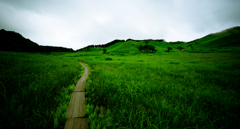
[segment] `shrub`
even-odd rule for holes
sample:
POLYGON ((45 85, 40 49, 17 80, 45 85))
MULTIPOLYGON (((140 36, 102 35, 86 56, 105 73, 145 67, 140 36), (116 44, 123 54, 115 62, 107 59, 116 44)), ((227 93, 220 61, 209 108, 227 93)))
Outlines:
POLYGON ((112 60, 112 58, 107 58, 104 60, 112 60))
POLYGON ((106 53, 107 51, 107 49, 103 49, 103 53, 106 53))
POLYGON ((177 49, 179 49, 180 51, 185 48, 182 47, 177 47, 177 49))
POLYGON ((181 64, 178 62, 171 62, 168 64, 181 64))

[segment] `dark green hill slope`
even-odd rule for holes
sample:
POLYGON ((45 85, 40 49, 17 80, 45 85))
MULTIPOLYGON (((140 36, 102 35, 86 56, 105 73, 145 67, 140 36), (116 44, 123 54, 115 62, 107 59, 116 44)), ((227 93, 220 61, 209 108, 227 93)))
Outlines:
POLYGON ((0 31, 0 51, 8 51, 25 52, 48 52, 46 53, 53 52, 73 52, 74 50, 70 48, 59 47, 53 46, 44 46, 38 45, 38 44, 34 42, 29 39, 24 38, 22 35, 13 31, 6 31, 3 29, 1 30, 0 31))
POLYGON ((193 49, 192 50, 190 46, 186 51, 193 52, 239 52, 240 44, 240 27, 232 27, 234 28, 230 28, 217 33, 210 34, 201 38, 187 43, 188 45, 193 47, 193 49))
POLYGON ((0 46, 1 44, 0 50, 3 51, 17 51, 30 52, 39 51, 39 45, 36 43, 35 43, 28 39, 24 38, 21 34, 11 31, 6 31, 2 29, 1 31, 0 29, 0 46))

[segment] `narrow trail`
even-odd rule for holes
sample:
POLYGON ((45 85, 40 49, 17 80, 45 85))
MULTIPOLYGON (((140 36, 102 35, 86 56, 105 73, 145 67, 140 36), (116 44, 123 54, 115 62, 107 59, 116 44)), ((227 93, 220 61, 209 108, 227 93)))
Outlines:
POLYGON ((89 69, 81 62, 80 62, 83 67, 84 65, 84 72, 80 79, 78 81, 72 94, 69 105, 67 110, 66 117, 67 115, 67 120, 65 125, 65 129, 88 129, 88 119, 89 118, 85 117, 85 93, 86 79, 89 73, 89 69))

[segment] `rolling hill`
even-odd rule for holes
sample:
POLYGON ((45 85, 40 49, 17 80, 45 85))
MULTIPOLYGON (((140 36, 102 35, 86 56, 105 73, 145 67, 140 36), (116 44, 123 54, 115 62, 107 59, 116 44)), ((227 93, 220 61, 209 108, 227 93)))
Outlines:
MULTIPOLYGON (((117 39, 105 44, 101 45, 90 45, 83 48, 76 50, 79 51, 87 52, 90 54, 91 52, 101 54, 104 47, 107 51, 110 55, 126 54, 124 53, 132 54, 136 54, 140 53, 138 49, 138 46, 147 44, 155 46, 157 50, 156 54, 166 53, 165 52, 169 46, 172 48, 171 52, 179 51, 176 47, 183 47, 183 52, 198 53, 214 53, 231 52, 240 53, 240 26, 227 29, 220 32, 210 34, 203 37, 186 43, 181 41, 173 42, 167 42, 162 39, 160 40, 147 39, 145 40, 135 40, 131 39, 123 40, 119 40, 117 39)), ((11 31, 0 30, 0 42, 1 46, 0 51, 11 51, 34 52, 72 52, 73 50, 69 48, 50 46, 41 46, 24 37, 18 33, 11 31)))
MULTIPOLYGON (((172 52, 175 51, 180 51, 175 49, 180 46, 184 48, 186 48, 181 51, 189 52, 193 52, 208 53, 213 52, 211 53, 226 52, 240 52, 240 27, 234 27, 222 31, 220 32, 210 34, 199 39, 197 39, 193 41, 185 43, 179 41, 177 42, 169 42, 161 41, 159 42, 152 40, 149 41, 148 44, 155 46, 158 51, 156 52, 158 53, 165 52, 169 46, 173 48, 172 52)), ((140 44, 142 45, 146 44, 144 40, 137 42, 133 40, 128 40, 130 41, 120 42, 105 48, 110 52, 119 53, 139 53, 138 49, 137 48, 140 44)))
POLYGON ((179 41, 175 42, 167 42, 163 40, 155 40, 151 39, 141 40, 135 40, 131 39, 123 40, 114 40, 104 45, 90 45, 84 48, 77 50, 80 51, 86 52, 89 54, 101 54, 103 47, 105 50, 106 48, 109 55, 113 55, 132 54, 138 54, 140 53, 138 49, 138 46, 147 44, 155 46, 157 50, 156 54, 162 54, 170 47, 173 49, 169 52, 179 52, 179 51, 178 47, 182 47, 185 48, 181 51, 183 52, 196 53, 219 53, 232 52, 239 53, 240 51, 240 28, 239 26, 227 29, 220 32, 210 34, 201 38, 188 42, 183 42, 179 41))

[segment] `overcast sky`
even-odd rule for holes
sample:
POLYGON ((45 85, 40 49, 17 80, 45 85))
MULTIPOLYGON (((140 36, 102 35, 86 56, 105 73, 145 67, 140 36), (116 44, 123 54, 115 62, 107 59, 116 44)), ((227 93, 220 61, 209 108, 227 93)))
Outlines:
POLYGON ((75 50, 93 44, 104 44, 115 39, 126 39, 130 38, 135 39, 164 39, 167 41, 190 41, 204 36, 210 33, 214 33, 235 26, 240 26, 240 0, 0 0, 0 29, 11 30, 19 33, 37 43, 41 45, 61 46, 71 48, 75 50))

